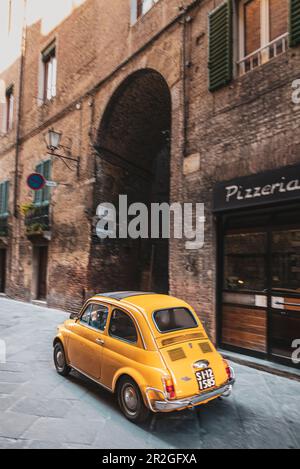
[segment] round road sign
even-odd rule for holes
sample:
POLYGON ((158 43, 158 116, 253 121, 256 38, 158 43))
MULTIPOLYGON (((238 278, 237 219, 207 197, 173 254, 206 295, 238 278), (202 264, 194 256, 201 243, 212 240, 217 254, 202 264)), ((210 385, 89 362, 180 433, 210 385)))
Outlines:
POLYGON ((42 174, 36 173, 32 173, 34 174, 29 175, 27 179, 27 184, 29 188, 35 191, 38 191, 44 188, 46 184, 46 180, 44 176, 42 174))

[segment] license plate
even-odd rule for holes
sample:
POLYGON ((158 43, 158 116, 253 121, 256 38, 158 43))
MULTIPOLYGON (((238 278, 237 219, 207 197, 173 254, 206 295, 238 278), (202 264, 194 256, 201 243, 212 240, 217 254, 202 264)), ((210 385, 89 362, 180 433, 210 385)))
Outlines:
POLYGON ((210 368, 204 370, 196 372, 196 376, 198 383, 200 391, 203 391, 208 390, 215 387, 216 386, 216 382, 213 370, 210 368))

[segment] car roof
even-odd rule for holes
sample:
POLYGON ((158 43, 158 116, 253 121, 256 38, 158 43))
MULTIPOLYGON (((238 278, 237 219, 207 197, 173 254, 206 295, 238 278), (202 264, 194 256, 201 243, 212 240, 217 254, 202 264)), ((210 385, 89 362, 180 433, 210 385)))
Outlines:
POLYGON ((125 291, 123 292, 115 292, 105 293, 97 295, 95 296, 99 296, 116 300, 120 301, 127 298, 138 296, 151 295, 155 295, 155 293, 147 292, 126 291, 125 291))
POLYGON ((95 296, 94 298, 99 300, 104 299, 108 299, 112 300, 121 306, 131 306, 140 310, 146 313, 146 315, 152 315, 153 312, 158 310, 170 308, 176 308, 181 307, 190 308, 190 306, 185 302, 177 298, 167 295, 163 294, 159 294, 148 292, 138 292, 128 291, 126 292, 116 292, 100 294, 95 296))

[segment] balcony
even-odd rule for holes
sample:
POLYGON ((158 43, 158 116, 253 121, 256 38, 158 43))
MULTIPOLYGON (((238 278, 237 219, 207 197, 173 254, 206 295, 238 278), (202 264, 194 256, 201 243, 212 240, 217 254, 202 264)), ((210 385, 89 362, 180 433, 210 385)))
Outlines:
POLYGON ((8 237, 8 217, 7 215, 3 216, 0 215, 0 237, 4 238, 8 237))
POLYGON ((49 209, 49 205, 41 206, 36 206, 32 205, 26 210, 25 215, 25 219, 26 233, 28 237, 36 236, 40 236, 45 237, 45 234, 51 230, 50 222, 49 209))
POLYGON ((289 34, 287 33, 280 37, 270 43, 264 47, 247 56, 237 63, 239 71, 240 76, 244 75, 265 63, 287 51, 288 47, 288 42, 289 34))

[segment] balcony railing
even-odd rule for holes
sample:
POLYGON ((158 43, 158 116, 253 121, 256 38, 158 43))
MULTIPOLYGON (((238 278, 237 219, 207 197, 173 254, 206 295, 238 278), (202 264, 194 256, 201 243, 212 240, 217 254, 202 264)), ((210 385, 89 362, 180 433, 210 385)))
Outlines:
POLYGON ((28 235, 35 235, 42 234, 45 232, 50 231, 51 227, 50 228, 49 205, 44 206, 34 206, 28 210, 25 216, 25 221, 26 231, 28 235))
POLYGON ((288 38, 289 34, 286 33, 268 44, 262 48, 250 54, 238 62, 239 75, 243 75, 251 71, 281 54, 285 52, 288 48, 288 38))
POLYGON ((7 237, 8 235, 8 216, 1 216, 0 214, 0 237, 7 237))

